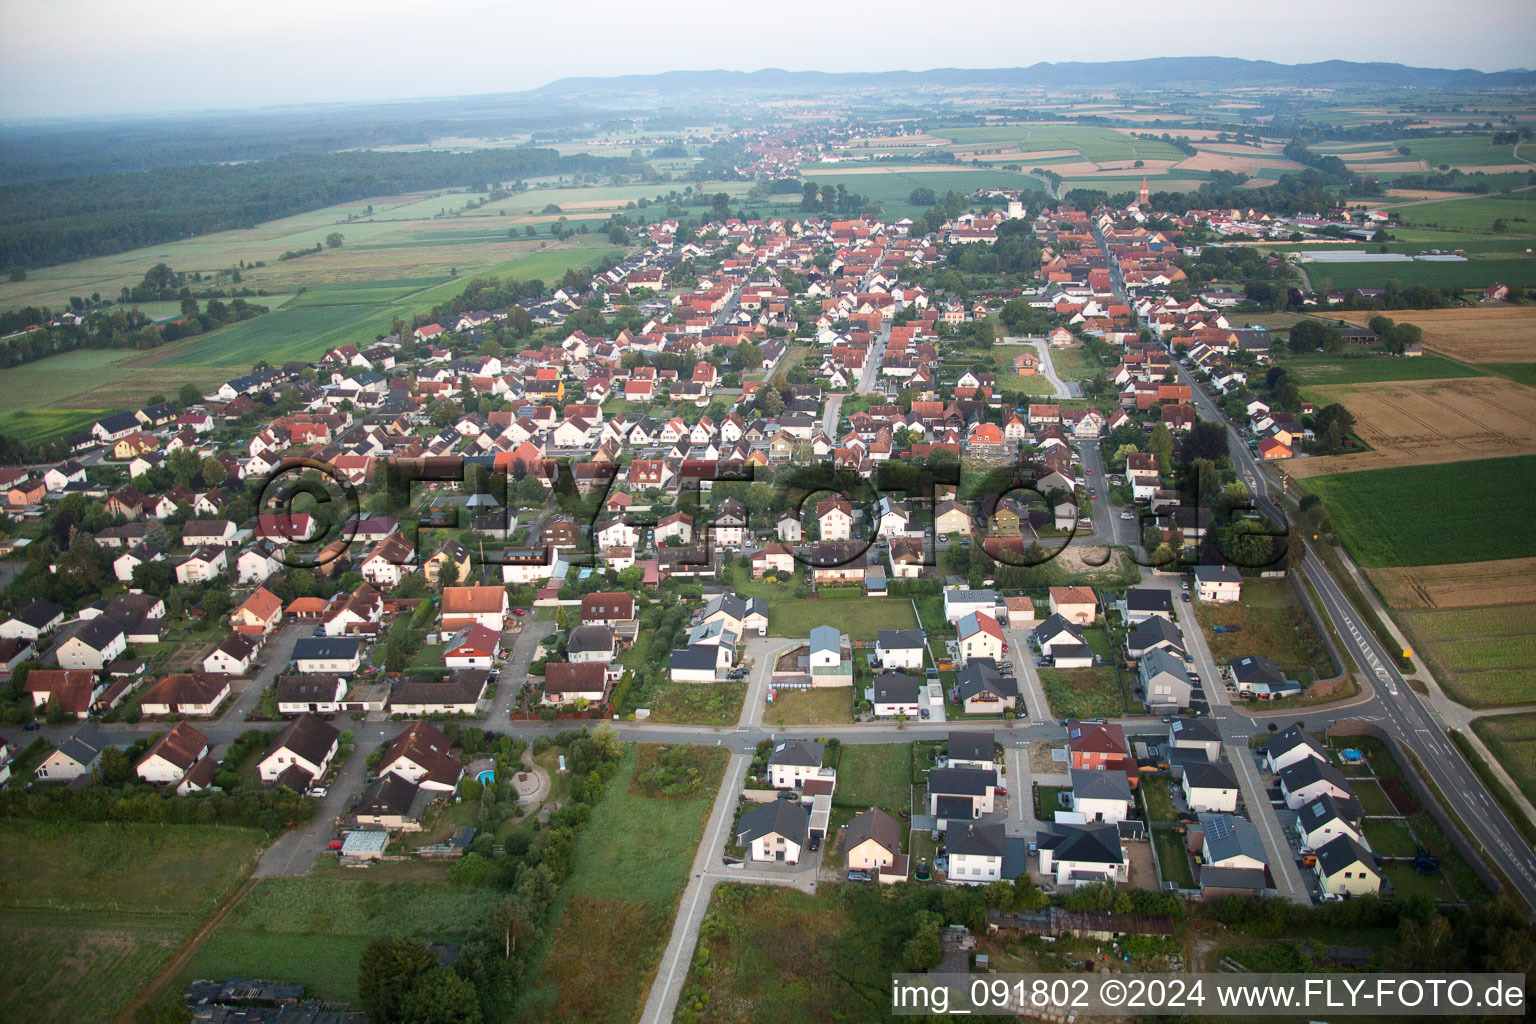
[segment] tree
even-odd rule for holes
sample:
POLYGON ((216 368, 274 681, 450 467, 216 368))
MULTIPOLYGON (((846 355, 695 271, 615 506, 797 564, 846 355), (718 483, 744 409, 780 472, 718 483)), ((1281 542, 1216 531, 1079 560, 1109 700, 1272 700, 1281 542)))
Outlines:
POLYGON ((171 453, 166 457, 165 466, 178 485, 189 486, 202 470, 202 462, 195 451, 183 447, 171 453))
POLYGON ((339 232, 332 232, 326 236, 325 241, 326 246, 331 249, 336 249, 341 247, 343 243, 343 235, 339 232))
POLYGON ((228 474, 227 467, 216 457, 210 456, 202 462, 200 473, 203 483, 210 488, 218 487, 226 481, 228 474))
POLYGON ((915 932, 903 947, 903 964, 908 972, 921 972, 938 965, 942 959, 942 948, 940 938, 940 915, 930 911, 920 911, 914 917, 916 924, 915 932))
POLYGON ((482 1017, 480 1005, 473 985, 449 968, 435 967, 419 978, 401 1001, 400 1024, 480 1024, 482 1017))
POLYGON ((185 384, 179 389, 177 397, 178 402, 183 408, 200 403, 203 397, 201 389, 189 382, 185 384))
POLYGON ((615 728, 609 723, 605 722, 592 732, 591 739, 595 750, 600 757, 605 760, 616 760, 622 752, 622 744, 615 728))
POLYGON ((370 940, 359 961, 358 978, 358 995, 364 1010, 373 1024, 403 1024, 406 999, 422 977, 436 967, 436 958, 426 943, 411 937, 398 936, 370 940))
POLYGON ((1173 451, 1173 442, 1171 432, 1166 424, 1160 422, 1154 429, 1147 442, 1147 451, 1156 454, 1159 460, 1158 465, 1160 471, 1167 472, 1171 466, 1173 451))

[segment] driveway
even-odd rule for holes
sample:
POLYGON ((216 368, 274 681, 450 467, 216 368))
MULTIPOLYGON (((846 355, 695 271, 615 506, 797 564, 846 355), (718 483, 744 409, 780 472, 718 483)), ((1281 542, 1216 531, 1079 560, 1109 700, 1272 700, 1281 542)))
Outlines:
POLYGON ((260 655, 262 666, 256 676, 244 681, 243 687, 221 719, 221 723, 242 724, 257 710, 260 695, 291 661, 293 649, 298 639, 309 636, 313 631, 315 623, 308 621, 293 621, 283 627, 265 643, 260 655))
POLYGON ((345 816, 362 792, 366 772, 367 750, 373 749, 359 739, 350 757, 329 787, 327 795, 319 800, 314 820, 305 828, 287 833, 264 852, 253 874, 257 877, 302 876, 308 873, 336 833, 336 821, 345 816))
POLYGON ((783 652, 809 641, 771 637, 748 637, 745 646, 745 657, 753 662, 753 667, 742 710, 738 722, 738 728, 743 729, 760 726, 765 709, 766 696, 775 663, 783 652))
POLYGON ((530 666, 540 641, 556 632, 557 623, 554 619, 539 621, 530 610, 529 614, 517 620, 523 624, 500 668, 501 673, 496 694, 488 714, 488 722, 503 722, 513 707, 518 690, 526 683, 530 666))

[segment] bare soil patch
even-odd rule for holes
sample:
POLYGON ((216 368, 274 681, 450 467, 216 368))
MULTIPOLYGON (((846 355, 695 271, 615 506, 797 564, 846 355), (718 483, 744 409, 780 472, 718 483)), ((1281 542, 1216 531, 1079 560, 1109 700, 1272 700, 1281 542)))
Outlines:
POLYGON ((1389 606, 1401 609, 1426 609, 1489 606, 1527 602, 1536 591, 1536 558, 1519 558, 1478 562, 1412 567, 1375 568, 1366 570, 1377 589, 1389 606))
POLYGON ((1482 377, 1437 380, 1315 386, 1308 390, 1321 396, 1320 405, 1338 400, 1357 416, 1356 431, 1373 451, 1296 460, 1285 468, 1293 476, 1308 477, 1340 472, 1485 459, 1536 453, 1536 390, 1504 378, 1482 377))
POLYGON ((1299 170, 1303 166, 1282 156, 1251 152, 1247 154, 1213 152, 1202 148, 1197 154, 1178 163, 1177 168, 1183 170, 1211 171, 1216 170, 1251 173, 1263 170, 1299 170))

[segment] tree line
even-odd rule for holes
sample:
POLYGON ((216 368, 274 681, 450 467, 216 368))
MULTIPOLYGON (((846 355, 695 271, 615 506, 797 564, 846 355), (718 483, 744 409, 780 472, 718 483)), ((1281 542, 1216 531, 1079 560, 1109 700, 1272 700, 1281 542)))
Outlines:
POLYGON ((607 175, 638 173, 642 167, 628 160, 577 154, 563 157, 553 149, 522 148, 461 153, 430 152, 388 153, 361 151, 321 154, 297 154, 240 164, 166 167, 124 175, 105 174, 0 185, 0 269, 48 266, 217 231, 251 227, 259 223, 365 197, 437 188, 486 188, 488 183, 552 174, 597 173, 607 175))

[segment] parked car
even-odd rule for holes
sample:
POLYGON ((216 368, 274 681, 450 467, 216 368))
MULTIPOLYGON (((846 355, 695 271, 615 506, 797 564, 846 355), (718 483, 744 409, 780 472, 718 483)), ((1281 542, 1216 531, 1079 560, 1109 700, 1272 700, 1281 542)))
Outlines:
POLYGON ((847 877, 850 882, 869 882, 873 880, 871 875, 867 872, 859 870, 850 870, 847 877))
POLYGON ((343 847, 344 844, 342 839, 330 839, 327 845, 327 849, 333 851, 340 851, 343 847))
POLYGON ((28 732, 37 731, 40 729, 40 724, 35 721, 28 721, 23 727, 24 731, 28 732))
POLYGON ((526 614, 526 610, 522 608, 512 608, 511 613, 515 616, 522 617, 526 614))
POLYGON ((925 707, 920 709, 919 713, 921 719, 926 720, 930 718, 930 709, 925 707))
POLYGON ((1188 591, 1181 593, 1181 598, 1183 602, 1188 603, 1192 600, 1188 591))
POLYGON ((821 838, 818 834, 812 833, 809 839, 808 845, 808 849, 813 852, 819 850, 821 838))
POLYGON ((1006 786, 997 786, 995 789, 995 795, 1007 796, 1008 792, 1006 786))
POLYGON ((1135 520, 1135 515, 1131 513, 1127 512, 1121 512, 1119 516, 1120 520, 1135 520))
POLYGON ((328 794, 328 790, 324 787, 312 787, 309 791, 309 795, 319 798, 325 798, 328 794))
POLYGON ((1028 843, 1028 854, 1033 856, 1038 854, 1038 846, 1036 842, 1032 841, 1028 843))

